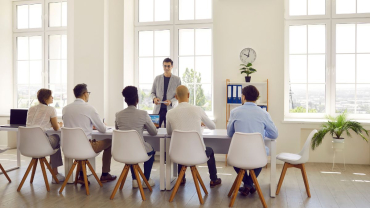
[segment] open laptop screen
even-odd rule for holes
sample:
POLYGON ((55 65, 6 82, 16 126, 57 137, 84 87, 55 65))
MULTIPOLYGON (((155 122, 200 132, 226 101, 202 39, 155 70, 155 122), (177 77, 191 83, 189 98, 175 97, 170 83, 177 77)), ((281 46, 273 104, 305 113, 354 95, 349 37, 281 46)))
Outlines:
POLYGON ((26 109, 11 109, 10 114, 10 124, 26 125, 27 115, 28 110, 26 109))
POLYGON ((157 114, 149 114, 150 117, 152 121, 156 127, 157 128, 159 128, 159 124, 160 116, 157 114))

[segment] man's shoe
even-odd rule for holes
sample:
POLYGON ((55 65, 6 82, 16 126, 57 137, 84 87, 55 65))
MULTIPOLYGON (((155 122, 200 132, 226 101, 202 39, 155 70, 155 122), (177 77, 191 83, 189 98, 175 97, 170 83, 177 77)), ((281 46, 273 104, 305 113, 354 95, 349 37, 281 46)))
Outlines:
POLYGON ((221 184, 222 181, 221 178, 217 178, 216 180, 211 180, 210 183, 210 187, 212 188, 216 186, 221 184))
POLYGON ((186 178, 183 178, 180 184, 182 186, 184 186, 186 182, 186 178))
MULTIPOLYGON (((59 173, 56 175, 56 176, 59 182, 64 182, 65 181, 65 177, 59 173)), ((55 184, 56 184, 56 180, 55 182, 54 178, 52 178, 52 183, 55 184)))
POLYGON ((249 194, 253 194, 257 191, 256 190, 254 187, 250 188, 249 188, 245 186, 244 187, 240 187, 239 190, 240 193, 244 196, 248 196, 249 194))
MULTIPOLYGON (((148 182, 151 187, 155 186, 155 181, 151 179, 149 179, 148 182)), ((142 181, 143 187, 144 188, 148 188, 144 181, 142 181)))
POLYGON ((138 183, 136 179, 133 179, 132 182, 132 188, 138 188, 138 183))
MULTIPOLYGON (((79 176, 77 182, 78 183, 82 185, 85 185, 84 178, 81 176, 79 176)), ((88 179, 88 185, 90 185, 90 181, 88 179)))
POLYGON ((110 175, 108 172, 108 175, 104 176, 103 175, 100 177, 100 181, 103 183, 110 182, 116 180, 117 177, 114 175, 110 175))

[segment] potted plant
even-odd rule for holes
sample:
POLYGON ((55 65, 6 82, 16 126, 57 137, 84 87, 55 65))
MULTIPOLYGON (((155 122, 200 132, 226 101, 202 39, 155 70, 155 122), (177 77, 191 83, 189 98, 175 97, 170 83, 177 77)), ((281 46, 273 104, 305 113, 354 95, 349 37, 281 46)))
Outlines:
POLYGON ((250 82, 251 79, 250 74, 255 73, 253 72, 257 72, 255 71, 257 70, 252 67, 252 63, 247 63, 249 64, 241 64, 242 68, 239 70, 241 70, 241 74, 245 73, 246 74, 248 75, 246 77, 245 75, 245 80, 246 82, 250 82))
POLYGON ((365 132, 367 136, 369 136, 368 131, 364 129, 360 123, 355 121, 351 121, 347 119, 347 113, 345 110, 344 112, 336 117, 335 118, 331 116, 327 116, 328 122, 322 125, 322 129, 317 132, 313 137, 311 142, 311 146, 313 150, 321 144, 323 139, 327 133, 331 134, 333 138, 333 148, 337 151, 341 151, 344 147, 344 139, 341 135, 345 132, 349 138, 350 136, 351 138, 350 130, 354 131, 357 135, 359 135, 368 143, 368 139, 364 136, 363 132, 365 132))

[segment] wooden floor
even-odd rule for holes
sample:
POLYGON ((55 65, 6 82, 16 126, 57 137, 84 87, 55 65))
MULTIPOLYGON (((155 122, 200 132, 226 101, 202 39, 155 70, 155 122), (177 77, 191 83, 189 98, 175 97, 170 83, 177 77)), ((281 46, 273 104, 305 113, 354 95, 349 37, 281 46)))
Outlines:
MULTIPOLYGON (((190 170, 186 172, 187 184, 180 188, 173 202, 168 202, 171 192, 159 190, 159 164, 156 160, 151 177, 156 183, 151 194, 148 190, 144 190, 147 200, 143 202, 138 189, 131 189, 131 177, 129 177, 122 191, 118 191, 113 201, 109 199, 116 182, 104 183, 101 189, 92 176, 88 177, 90 181, 90 196, 86 196, 84 187, 71 185, 67 185, 62 195, 58 193, 61 184, 50 184, 51 191, 47 192, 44 183, 40 166, 38 166, 33 185, 30 185, 28 177, 21 191, 17 193, 17 188, 29 163, 30 158, 22 157, 22 168, 8 173, 13 183, 8 183, 4 175, 0 174, 0 207, 50 207, 54 208, 63 207, 167 207, 228 207, 231 198, 226 197, 236 175, 232 167, 225 167, 223 162, 217 162, 218 177, 222 178, 222 185, 215 188, 210 189, 208 170, 206 164, 197 167, 206 185, 209 195, 204 197, 205 205, 200 205, 190 170)), ((296 169, 288 169, 280 194, 275 198, 269 198, 269 182, 270 178, 269 169, 263 169, 258 179, 268 207, 282 208, 287 207, 296 208, 303 207, 322 208, 333 207, 344 207, 348 208, 355 207, 370 207, 370 165, 347 165, 347 171, 331 171, 331 164, 308 163, 306 166, 312 198, 307 198, 306 192, 300 170, 296 169)), ((253 196, 244 197, 238 194, 234 207, 263 207, 256 192, 253 196)), ((6 168, 16 164, 15 150, 10 150, 0 155, 0 163, 6 168)), ((112 174, 119 175, 125 165, 115 162, 112 158, 112 174)), ((101 175, 101 158, 97 158, 97 174, 101 175)), ((282 165, 277 166, 277 182, 281 172, 282 165)), ((48 172, 48 178, 51 183, 51 176, 48 172)), ((64 170, 61 166, 60 173, 64 170)))

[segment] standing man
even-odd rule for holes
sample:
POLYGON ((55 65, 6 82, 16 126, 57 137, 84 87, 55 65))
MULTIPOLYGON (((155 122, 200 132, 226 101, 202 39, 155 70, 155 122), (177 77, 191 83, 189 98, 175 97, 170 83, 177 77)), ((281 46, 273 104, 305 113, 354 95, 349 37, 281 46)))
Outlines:
POLYGON ((177 101, 175 97, 176 92, 176 88, 181 84, 181 79, 177 76, 172 73, 173 65, 173 61, 169 58, 165 58, 163 64, 164 74, 158 75, 155 79, 153 83, 151 94, 153 101, 154 105, 153 114, 159 114, 160 116, 159 126, 162 126, 163 121, 166 128, 166 117, 167 111, 171 109, 176 105, 177 101))

